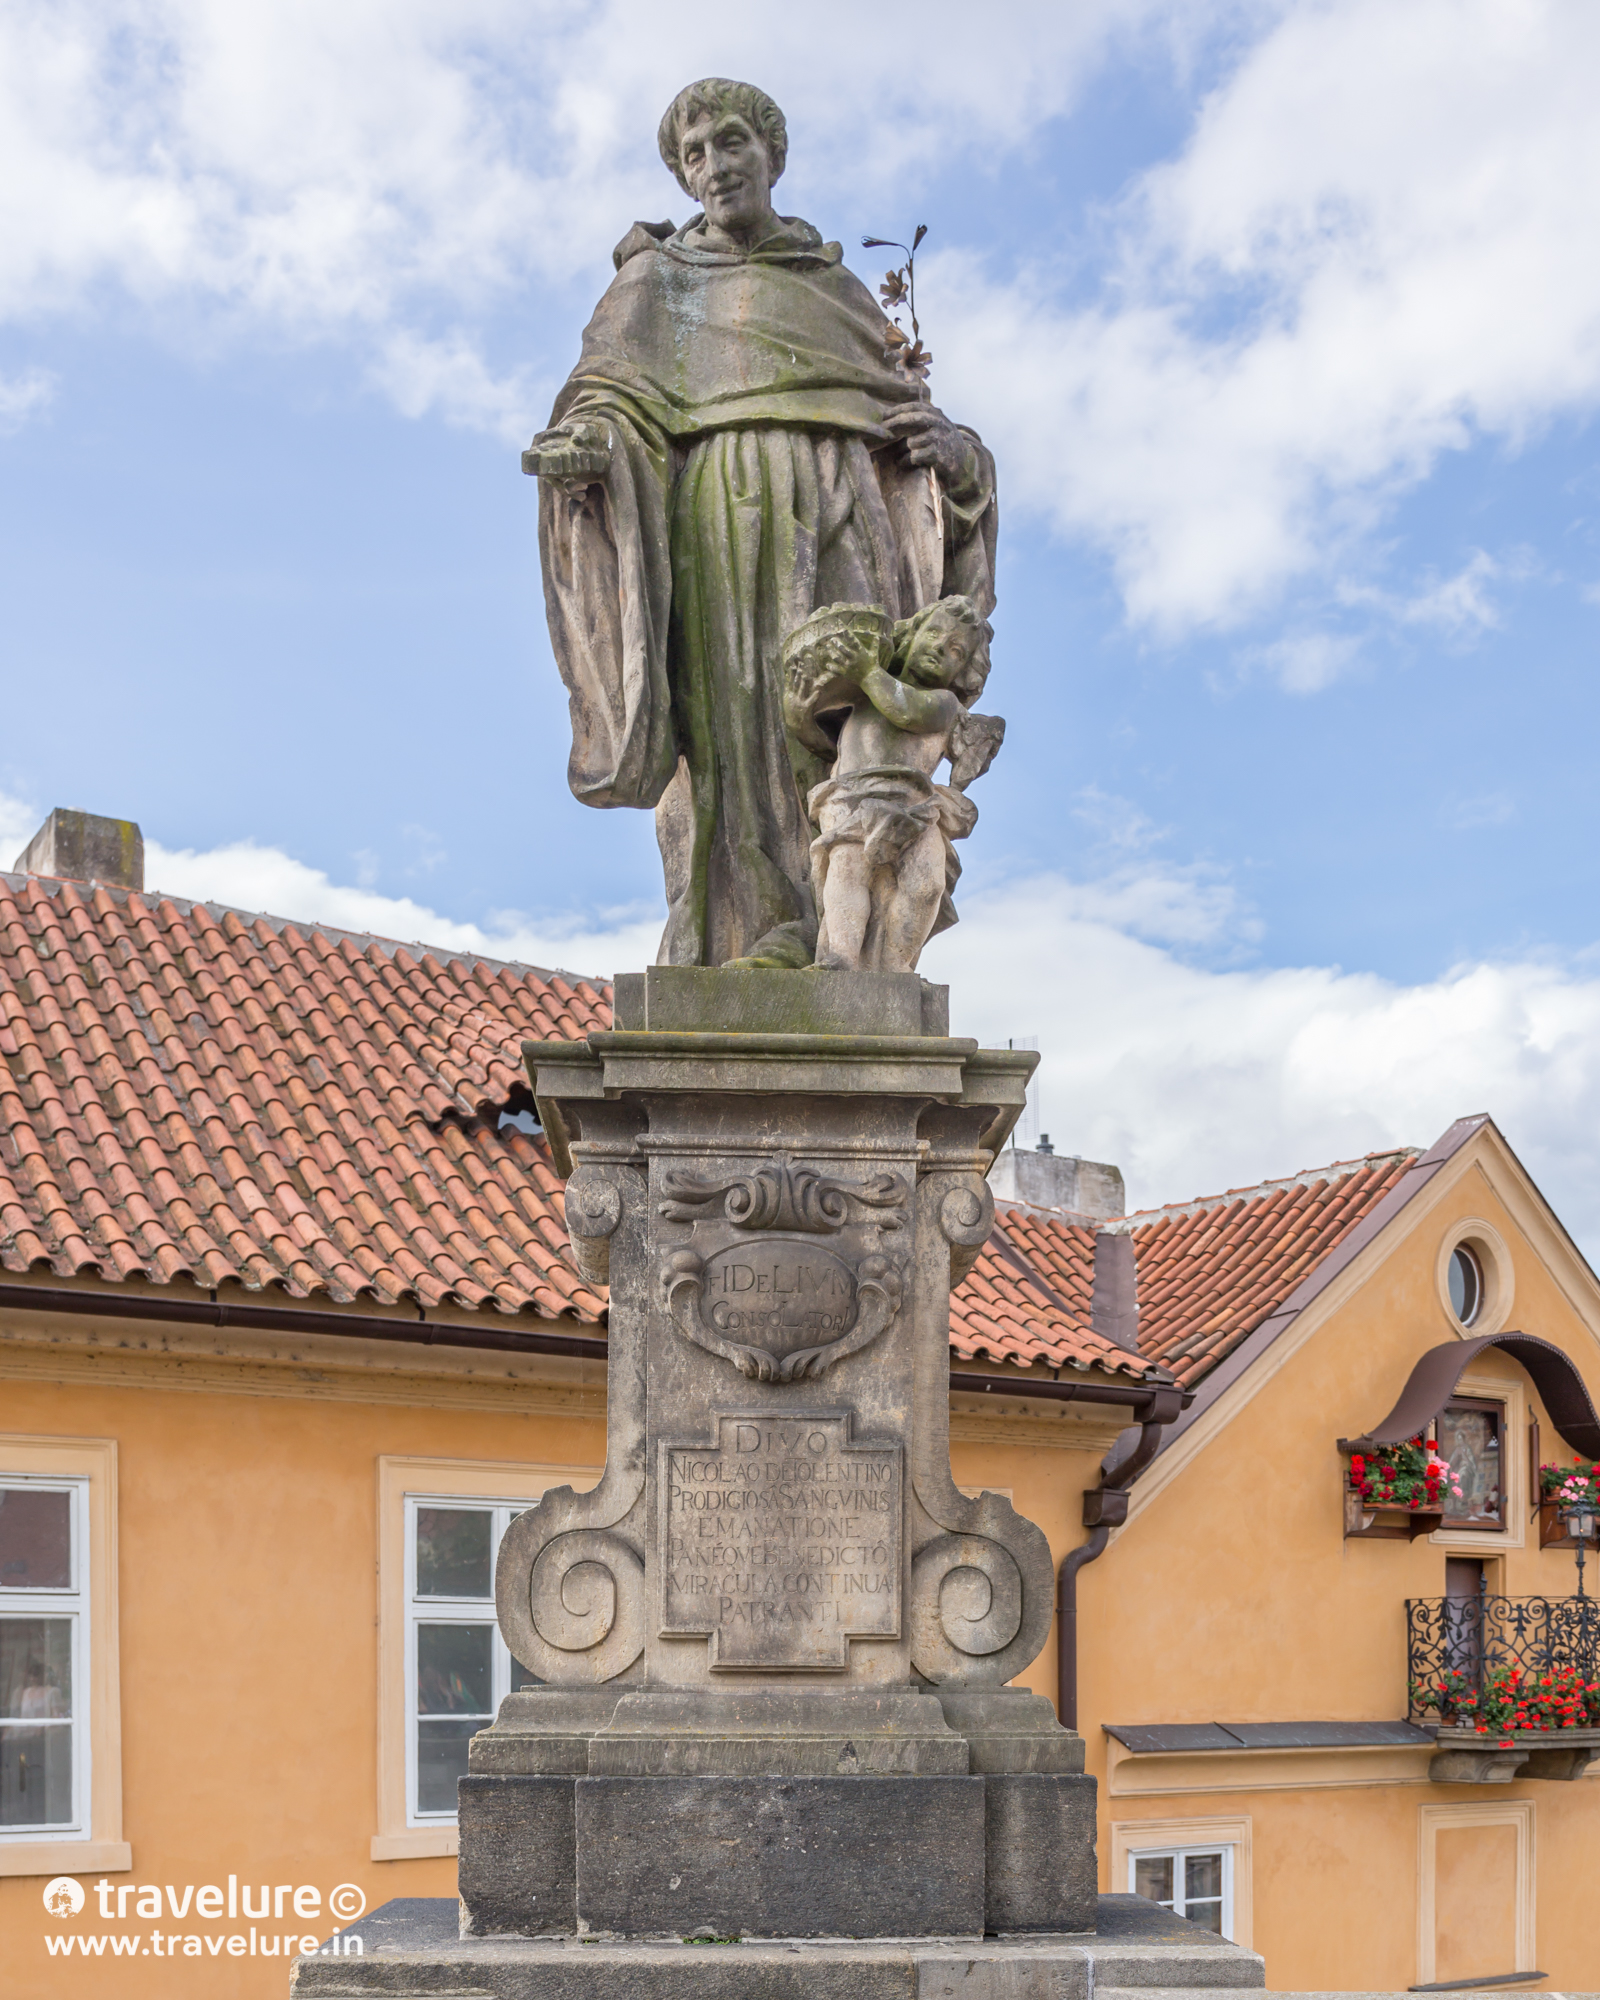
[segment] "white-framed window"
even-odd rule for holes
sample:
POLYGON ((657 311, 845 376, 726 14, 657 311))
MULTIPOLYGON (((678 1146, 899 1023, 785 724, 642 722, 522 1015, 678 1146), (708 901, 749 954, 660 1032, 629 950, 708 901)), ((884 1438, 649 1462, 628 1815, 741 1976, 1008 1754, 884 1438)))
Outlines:
POLYGON ((473 1496, 409 1494, 405 1495, 405 1643, 408 1825, 425 1826, 456 1822, 456 1780, 466 1772, 469 1739, 492 1721, 504 1696, 514 1688, 535 1684, 535 1678, 513 1660, 499 1633, 494 1610, 494 1571, 501 1538, 527 1502, 501 1502, 473 1496))
POLYGON ((89 1828, 91 1791, 88 1478, 0 1474, 0 1843, 82 1839, 89 1828))
POLYGON ((1231 1842, 1200 1846, 1129 1850, 1127 1890, 1152 1900, 1230 1940, 1234 1937, 1233 1887, 1235 1850, 1231 1842))

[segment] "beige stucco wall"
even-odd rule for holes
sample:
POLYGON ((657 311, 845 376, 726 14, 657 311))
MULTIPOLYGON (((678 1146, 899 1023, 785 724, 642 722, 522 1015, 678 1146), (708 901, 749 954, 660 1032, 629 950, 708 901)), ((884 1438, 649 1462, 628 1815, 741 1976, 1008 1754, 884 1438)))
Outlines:
MULTIPOLYGON (((118 1441, 123 1820, 134 1868, 116 1882, 225 1885, 230 1873, 251 1884, 361 1885, 372 1906, 392 1896, 453 1896, 456 1863, 446 1856, 375 1863, 378 1718, 377 1458, 384 1454, 601 1465, 604 1425, 598 1414, 448 1406, 458 1382, 411 1382, 412 1402, 355 1400, 363 1385, 394 1399, 409 1389, 398 1373, 378 1382, 281 1380, 282 1394, 265 1393, 266 1368, 248 1370, 251 1392, 161 1387, 159 1361, 132 1387, 133 1367, 107 1343, 117 1380, 0 1378, 0 1465, 6 1433, 112 1436, 118 1441)), ((281 1959, 68 1961, 47 1958, 45 1931, 151 1932, 154 1922, 100 1925, 90 1907, 64 1927, 44 1915, 41 1876, 0 1878, 0 1933, 7 2000, 104 1992, 129 2000, 286 1995, 288 1974, 281 1959)), ((161 1929, 245 1934, 250 1924, 190 1920, 161 1929)), ((536 1390, 484 1385, 481 1400, 537 1400, 536 1390)), ((327 1917, 256 1928, 329 1935, 327 1917)))
MULTIPOLYGON (((1477 1787, 1429 1784, 1426 1754, 1354 1752, 1165 1759, 1159 1768, 1122 1758, 1110 1772, 1102 1723, 1398 1719, 1406 1713, 1405 1599, 1442 1596, 1451 1549, 1489 1559, 1491 1590, 1570 1595, 1576 1577, 1571 1549, 1542 1550, 1524 1505, 1504 1536, 1441 1535, 1408 1542, 1343 1539, 1340 1436, 1357 1436, 1386 1415, 1421 1353, 1460 1334, 1440 1292, 1441 1247, 1466 1220, 1489 1223, 1513 1268, 1514 1296, 1500 1325, 1480 1323, 1473 1331, 1527 1330, 1563 1347, 1595 1390, 1600 1383, 1593 1288, 1491 1133, 1437 1178, 1335 1289, 1246 1379, 1254 1394, 1234 1394, 1141 1481, 1129 1523, 1080 1578, 1081 1725, 1101 1788, 1102 1869, 1114 1821, 1251 1817, 1255 1943, 1274 1989, 1404 1989, 1427 1975, 1418 1969, 1423 1809, 1532 1802, 1537 1963, 1554 1989, 1600 1987, 1600 1938, 1584 1883, 1600 1868, 1600 1780, 1477 1787), (1213 1772, 1229 1789, 1198 1790, 1213 1772)), ((1543 1457, 1570 1459, 1520 1368, 1494 1351, 1472 1374, 1495 1379, 1540 1422, 1543 1457)), ((1514 1489, 1527 1487, 1527 1432, 1513 1417, 1505 1443, 1514 1489)), ((1509 1909, 1517 1888, 1510 1878, 1500 1884, 1509 1909)), ((1526 1968, 1478 1966, 1482 1975, 1526 1968)))

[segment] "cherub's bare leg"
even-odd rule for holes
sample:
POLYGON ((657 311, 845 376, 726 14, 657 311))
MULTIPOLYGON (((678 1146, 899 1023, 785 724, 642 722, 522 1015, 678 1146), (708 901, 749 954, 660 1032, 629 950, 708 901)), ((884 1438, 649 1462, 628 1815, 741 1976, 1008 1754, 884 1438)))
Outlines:
POLYGON ((926 828, 898 861, 894 890, 881 914, 878 965, 884 971, 912 971, 936 919, 945 886, 945 843, 937 825, 926 828))
POLYGON ((824 884, 822 918, 815 964, 835 969, 857 969, 861 965, 863 946, 871 912, 869 870, 862 846, 854 842, 841 842, 829 851, 827 872, 824 884))

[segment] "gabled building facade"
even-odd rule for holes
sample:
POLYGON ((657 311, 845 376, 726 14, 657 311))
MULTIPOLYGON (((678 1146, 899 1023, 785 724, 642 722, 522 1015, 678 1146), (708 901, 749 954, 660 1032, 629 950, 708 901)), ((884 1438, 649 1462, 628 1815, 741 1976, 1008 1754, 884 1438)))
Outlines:
MULTIPOLYGON (((523 1039, 574 1038, 610 1022, 605 984, 54 877, 0 876, 0 1922, 17 1947, 8 1992, 80 1993, 84 1937, 140 1941, 117 1972, 119 1993, 280 1994, 285 1956, 336 1928, 335 1890, 379 1901, 454 1891, 454 1784, 469 1740, 520 1676, 492 1621, 494 1546, 516 1511, 554 1483, 592 1484, 603 1463, 606 1297, 577 1273, 562 1230, 562 1188, 519 1063, 523 1039), (41 1891, 58 1876, 86 1885, 84 1910, 48 1916, 41 1891)), ((1075 1710, 1101 1785, 1102 1885, 1145 1888, 1264 1952, 1274 1987, 1378 1989, 1543 1970, 1558 1987, 1600 1986, 1579 1887, 1600 1856, 1591 1779, 1438 1782, 1434 1738, 1407 1713, 1407 1601, 1445 1600, 1472 1570, 1488 1598, 1572 1594, 1572 1549, 1542 1546, 1531 1504, 1531 1424, 1550 1458, 1566 1454, 1545 1394, 1510 1348, 1479 1348, 1435 1415, 1476 1450, 1478 1502, 1490 1437, 1501 1473, 1496 1508, 1411 1541, 1347 1532, 1346 1442, 1380 1425, 1429 1350, 1522 1329, 1560 1352, 1576 1382, 1595 1381, 1600 1289, 1493 1126, 1469 1119, 1426 1154, 1402 1151, 1143 1215, 1087 1214, 1010 1199, 951 1312, 952 1462, 961 1485, 1003 1489, 1050 1537, 1069 1613, 1026 1679, 1075 1710), (1451 1305, 1451 1261, 1464 1245, 1482 1282, 1470 1326, 1451 1305)))
POLYGON ((1600 1285, 1497 1128, 1481 1116, 1458 1121, 1427 1151, 1386 1155, 1127 1220, 1139 1249, 1142 1349, 1168 1363, 1194 1397, 1136 1483, 1105 1560, 1080 1571, 1080 1717, 1102 1785, 1105 1880, 1150 1889, 1184 1877, 1223 1900, 1231 1933, 1264 1953, 1274 1987, 1383 1990, 1474 1980, 1572 1990, 1600 1986, 1600 1943, 1589 1885, 1600 1862, 1600 1794, 1584 1752, 1536 1759, 1440 1753, 1437 1713, 1412 1703, 1410 1680, 1436 1685, 1443 1665, 1523 1658, 1537 1671, 1553 1646, 1594 1678, 1594 1656, 1564 1650, 1560 1619, 1573 1611, 1577 1550, 1539 1498, 1538 1465, 1596 1457, 1592 1387, 1600 1376, 1600 1285), (1460 1477, 1426 1531, 1352 1504, 1349 1448, 1371 1438, 1398 1403, 1404 1432, 1430 1435, 1460 1477))

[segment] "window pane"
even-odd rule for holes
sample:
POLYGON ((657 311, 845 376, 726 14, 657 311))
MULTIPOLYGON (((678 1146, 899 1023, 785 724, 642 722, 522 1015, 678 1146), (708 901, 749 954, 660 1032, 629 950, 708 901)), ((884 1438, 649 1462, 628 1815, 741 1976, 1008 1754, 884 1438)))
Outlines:
POLYGON ((1135 1893, 1168 1905, 1172 1902, 1174 1893, 1173 1860, 1169 1857, 1135 1857, 1135 1893))
POLYGON ((1187 1900, 1218 1898, 1222 1896, 1222 1856, 1220 1852, 1188 1855, 1185 1862, 1185 1892, 1187 1900))
POLYGON ((425 1715, 467 1714, 487 1717, 492 1711, 492 1627, 485 1625, 419 1624, 416 1629, 418 1713, 425 1715))
POLYGON ((540 1678, 513 1658, 511 1663, 510 1687, 514 1692, 527 1688, 535 1688, 544 1685, 540 1678))
POLYGON ((70 1493, 4 1487, 0 1492, 0 1589, 70 1588, 70 1493))
POLYGON ((1222 1934, 1222 1905, 1220 1899, 1212 1901, 1189 1901, 1184 1912, 1189 1921, 1222 1934))
POLYGON ((0 1617, 0 1717, 33 1721, 69 1717, 72 1712, 71 1658, 72 1620, 67 1618, 24 1618, 0 1617))
POLYGON ((64 1824, 72 1821, 72 1727, 64 1723, 53 1726, 0 1725, 0 1828, 64 1824))
POLYGON ((417 1762, 418 1812, 453 1813, 457 1810, 457 1779, 467 1773, 468 1747, 471 1738, 483 1725, 482 1720, 465 1721, 421 1721, 417 1724, 418 1736, 417 1762))
POLYGON ((416 1588, 418 1596, 445 1596, 489 1599, 492 1595, 492 1511, 419 1506, 416 1516, 416 1588))
POLYGON ((1453 1480, 1461 1489, 1461 1498, 1449 1497, 1445 1503, 1450 1518, 1500 1521, 1501 1484, 1499 1422, 1493 1411, 1448 1407, 1437 1419, 1438 1452, 1448 1462, 1453 1480))
POLYGON ((1476 1258, 1466 1246, 1462 1244, 1452 1253, 1449 1277, 1449 1290, 1452 1307, 1458 1319, 1464 1324, 1470 1324, 1476 1319, 1481 1293, 1481 1278, 1476 1258))

